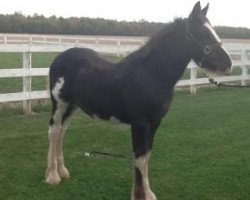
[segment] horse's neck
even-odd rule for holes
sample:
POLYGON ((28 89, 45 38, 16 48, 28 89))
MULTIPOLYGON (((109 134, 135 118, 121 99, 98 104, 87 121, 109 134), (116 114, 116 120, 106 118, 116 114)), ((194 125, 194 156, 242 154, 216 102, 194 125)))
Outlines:
POLYGON ((144 57, 144 61, 143 61, 147 66, 147 70, 149 70, 152 75, 156 76, 156 78, 160 81, 161 81, 166 84, 164 85, 172 86, 172 88, 181 77, 184 72, 186 67, 190 61, 190 58, 188 50, 188 42, 187 42, 185 37, 181 37, 174 40, 175 37, 170 35, 169 41, 171 42, 163 44, 162 45, 159 41, 159 45, 155 48, 150 51, 152 52, 149 52, 147 57, 144 57))
POLYGON ((188 42, 186 36, 186 28, 184 19, 171 24, 164 30, 151 39, 147 44, 137 51, 132 53, 121 62, 124 67, 129 69, 133 71, 135 67, 140 67, 144 70, 148 71, 151 77, 158 81, 164 88, 169 87, 173 87, 176 83, 181 77, 186 67, 190 60, 189 50, 188 42))

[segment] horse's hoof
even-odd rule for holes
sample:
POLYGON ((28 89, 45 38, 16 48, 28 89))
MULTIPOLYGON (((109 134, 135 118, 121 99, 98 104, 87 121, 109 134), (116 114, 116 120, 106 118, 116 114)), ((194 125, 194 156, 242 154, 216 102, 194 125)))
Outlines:
POLYGON ((157 200, 156 195, 155 197, 154 193, 150 193, 152 194, 148 194, 148 197, 147 195, 146 200, 157 200))
POLYGON ((130 199, 132 200, 156 200, 158 199, 154 196, 150 197, 146 197, 145 199, 143 198, 144 199, 138 198, 140 199, 133 197, 130 199))
POLYGON ((66 179, 70 178, 70 176, 69 172, 66 167, 62 166, 64 167, 62 167, 58 169, 58 173, 60 178, 65 178, 66 179))
POLYGON ((154 193, 149 189, 150 190, 145 191, 145 193, 140 195, 137 194, 137 196, 133 190, 131 197, 131 200, 157 200, 157 199, 154 193))
POLYGON ((55 185, 59 184, 61 180, 57 172, 58 171, 52 172, 51 171, 47 173, 47 176, 45 182, 50 185, 55 185))

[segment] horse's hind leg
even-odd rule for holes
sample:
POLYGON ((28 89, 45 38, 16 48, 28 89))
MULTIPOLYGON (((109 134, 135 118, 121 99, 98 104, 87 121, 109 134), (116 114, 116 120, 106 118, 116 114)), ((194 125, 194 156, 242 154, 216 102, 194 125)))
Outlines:
POLYGON ((60 178, 58 172, 58 167, 57 152, 58 146, 62 132, 62 119, 63 115, 66 110, 68 105, 62 101, 58 101, 59 99, 56 100, 52 95, 52 114, 49 125, 49 130, 48 134, 49 138, 49 144, 48 157, 47 168, 45 176, 46 180, 45 179, 46 183, 51 184, 57 184, 60 182, 60 178))
POLYGON ((48 161, 47 168, 45 176, 46 180, 45 179, 46 183, 55 185, 59 183, 62 177, 63 178, 68 178, 69 176, 68 170, 65 168, 63 160, 62 146, 63 140, 63 136, 69 116, 71 115, 75 107, 71 104, 64 102, 62 99, 58 98, 54 98, 52 93, 52 115, 50 120, 49 131, 49 142, 48 161))
POLYGON ((59 139, 57 146, 57 153, 58 169, 58 173, 61 179, 62 178, 69 178, 70 176, 70 175, 67 169, 64 164, 63 149, 63 140, 64 134, 66 130, 69 123, 69 121, 74 112, 75 112, 76 108, 77 107, 72 104, 69 104, 62 118, 62 125, 60 135, 58 141, 59 139))

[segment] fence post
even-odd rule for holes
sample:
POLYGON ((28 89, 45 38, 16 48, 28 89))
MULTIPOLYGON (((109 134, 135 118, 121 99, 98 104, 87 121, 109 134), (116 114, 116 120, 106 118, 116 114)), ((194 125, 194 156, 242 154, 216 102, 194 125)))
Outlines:
POLYGON ((95 40, 95 44, 99 44, 99 38, 96 37, 95 40))
POLYGON ((44 38, 44 45, 46 45, 47 41, 47 35, 45 35, 44 38))
POLYGON ((242 66, 242 77, 241 84, 242 86, 246 86, 246 82, 248 73, 248 69, 246 65, 242 66))
POLYGON ((80 41, 79 40, 79 36, 76 36, 76 46, 79 46, 80 41))
POLYGON ((30 33, 29 38, 29 45, 32 45, 32 35, 30 33))
POLYGON ((242 51, 242 60, 244 64, 244 65, 241 66, 242 71, 242 75, 240 76, 242 76, 241 83, 242 86, 245 86, 246 84, 247 77, 248 73, 248 69, 245 63, 247 60, 247 51, 242 51))
MULTIPOLYGON (((26 71, 31 69, 32 63, 32 56, 31 52, 23 52, 23 70, 25 70, 26 71)), ((24 76, 23 79, 23 92, 29 92, 30 95, 32 84, 31 86, 32 81, 31 76, 24 76)), ((31 100, 24 100, 23 103, 23 113, 27 115, 31 115, 33 113, 32 110, 31 104, 31 100)))
POLYGON ((118 39, 117 41, 117 45, 120 46, 121 44, 121 39, 118 39))
POLYGON ((197 67, 195 63, 193 61, 191 64, 192 66, 190 70, 191 70, 190 73, 190 82, 191 80, 190 88, 190 92, 192 95, 196 95, 197 89, 196 85, 197 73, 197 67))
POLYGON ((7 43, 7 36, 8 35, 4 34, 4 45, 8 44, 7 43))
MULTIPOLYGON (((117 39, 116 41, 118 48, 121 44, 121 39, 117 39)), ((120 49, 120 47, 117 53, 116 52, 117 57, 120 57, 121 56, 120 49)))
POLYGON ((59 39, 59 44, 62 44, 62 36, 60 34, 59 39))

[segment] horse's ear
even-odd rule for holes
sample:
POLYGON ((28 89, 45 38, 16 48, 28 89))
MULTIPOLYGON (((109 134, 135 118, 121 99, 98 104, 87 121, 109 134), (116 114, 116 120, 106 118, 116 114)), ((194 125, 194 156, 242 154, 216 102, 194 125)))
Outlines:
POLYGON ((200 1, 198 1, 194 6, 192 11, 189 16, 189 18, 195 19, 201 16, 201 8, 200 1))
POLYGON ((201 9, 201 14, 205 17, 207 14, 209 7, 209 2, 204 9, 203 7, 202 11, 201 9))

